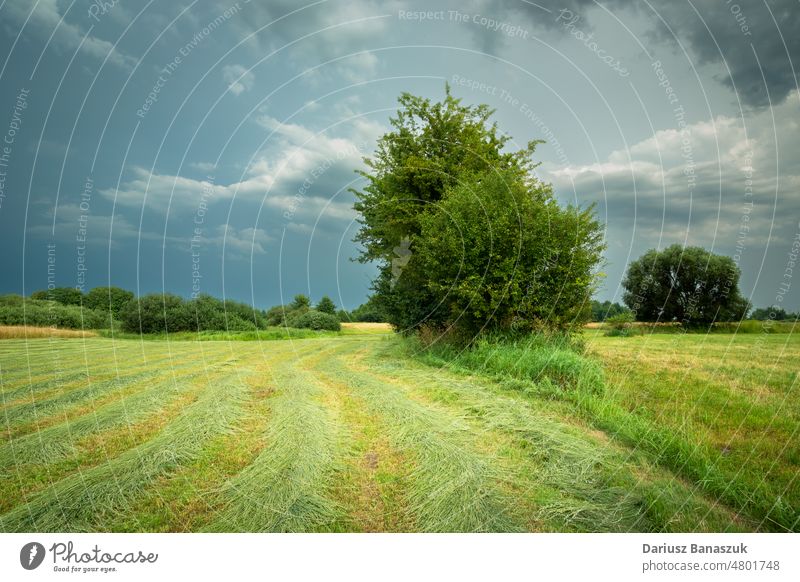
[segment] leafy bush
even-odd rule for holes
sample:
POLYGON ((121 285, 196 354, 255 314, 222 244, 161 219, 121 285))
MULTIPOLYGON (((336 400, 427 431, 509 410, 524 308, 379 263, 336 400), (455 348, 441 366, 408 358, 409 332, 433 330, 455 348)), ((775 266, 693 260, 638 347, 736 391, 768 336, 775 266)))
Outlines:
POLYGON ((110 311, 116 318, 124 305, 135 297, 133 292, 122 289, 118 287, 96 287, 89 291, 83 298, 83 305, 91 309, 96 309, 102 311, 110 311))
POLYGON ((54 327, 68 329, 110 329, 111 323, 109 315, 101 311, 84 308, 74 305, 66 305, 53 301, 29 299, 14 295, 0 297, 0 325, 24 325, 38 327, 54 327))
POLYGON ((169 333, 189 331, 195 332, 206 331, 253 331, 267 328, 267 319, 263 313, 246 304, 229 300, 224 301, 208 295, 200 295, 195 299, 188 301, 171 294, 150 294, 128 302, 121 310, 119 316, 123 330, 130 333, 169 333))
POLYGON ((596 322, 603 322, 608 318, 626 312, 631 311, 626 307, 616 302, 606 301, 602 302, 595 300, 591 300, 591 321, 596 322))
POLYGON ((226 331, 255 331, 259 329, 253 321, 244 319, 236 314, 228 314, 226 324, 224 328, 205 328, 209 330, 226 331))
POLYGON ((271 308, 267 310, 265 315, 266 319, 267 326, 285 326, 286 307, 282 305, 271 307, 271 308))
POLYGON ((187 303, 189 308, 193 313, 195 324, 192 329, 198 331, 207 330, 228 331, 247 331, 266 328, 268 324, 268 319, 262 311, 258 310, 247 304, 229 300, 221 300, 206 294, 202 294, 187 303))
POLYGON ((288 305, 279 305, 273 307, 266 311, 265 321, 268 326, 277 326, 284 327, 291 326, 290 321, 295 320, 310 310, 307 306, 293 307, 293 303, 288 305))
POLYGON ((366 322, 388 322, 386 313, 382 309, 376 295, 371 295, 367 301, 349 313, 345 313, 346 317, 341 319, 343 321, 366 322))
POLYGON ((287 320, 289 327, 312 329, 317 330, 341 331, 341 325, 339 319, 334 315, 314 310, 309 310, 294 318, 287 320))
POLYGON ((605 319, 607 329, 604 335, 614 337, 626 337, 632 334, 634 330, 633 325, 634 317, 632 311, 624 311, 605 319))
POLYGON ((593 271, 601 259, 603 230, 591 211, 571 207, 561 208, 554 200, 549 187, 538 183, 515 180, 513 175, 492 172, 471 177, 451 190, 435 209, 421 218, 422 231, 415 244, 416 252, 410 262, 419 261, 419 270, 427 275, 426 286, 435 295, 437 308, 447 325, 454 325, 473 335, 485 330, 531 330, 537 327, 565 328, 588 319, 589 299, 593 290, 593 271))
POLYGON ((72 287, 57 287, 52 289, 36 291, 31 294, 31 299, 46 301, 47 300, 54 301, 63 305, 72 305, 77 306, 81 305, 84 297, 83 293, 79 289, 72 287))
MULTIPOLYGON (((237 325, 244 325, 249 329, 262 329, 267 327, 267 320, 264 312, 251 305, 227 299, 221 302, 222 308, 228 319, 228 329, 232 329, 231 325, 232 318, 236 318, 244 323, 237 323, 237 325)), ((224 327, 215 329, 226 329, 224 327)))
POLYGON ((195 315, 182 298, 171 294, 150 294, 130 301, 124 305, 120 312, 119 316, 123 331, 127 332, 144 334, 186 331, 193 329, 195 315))

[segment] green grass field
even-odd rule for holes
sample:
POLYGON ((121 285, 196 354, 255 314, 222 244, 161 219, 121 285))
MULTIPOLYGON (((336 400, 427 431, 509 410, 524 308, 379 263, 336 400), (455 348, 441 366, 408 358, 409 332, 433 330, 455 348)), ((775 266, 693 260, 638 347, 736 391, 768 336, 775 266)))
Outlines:
POLYGON ((800 344, 798 335, 666 335, 613 338, 586 331, 587 356, 535 347, 480 348, 468 357, 418 352, 414 343, 365 325, 340 334, 279 341, 143 341, 99 337, 0 340, 0 531, 783 531, 800 529, 800 401, 797 397, 800 344))

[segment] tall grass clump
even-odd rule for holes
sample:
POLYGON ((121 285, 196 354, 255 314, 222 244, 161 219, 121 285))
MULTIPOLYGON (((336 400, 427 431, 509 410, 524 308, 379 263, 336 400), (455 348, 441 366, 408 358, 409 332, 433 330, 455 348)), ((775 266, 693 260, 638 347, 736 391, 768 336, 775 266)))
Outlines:
POLYGON ((491 336, 481 337, 465 348, 449 342, 434 343, 425 347, 411 339, 411 349, 422 350, 419 354, 428 363, 479 372, 501 378, 510 378, 533 383, 541 391, 579 391, 591 393, 602 393, 604 384, 604 378, 601 364, 583 353, 583 345, 569 334, 538 333, 519 337, 509 336, 491 336))

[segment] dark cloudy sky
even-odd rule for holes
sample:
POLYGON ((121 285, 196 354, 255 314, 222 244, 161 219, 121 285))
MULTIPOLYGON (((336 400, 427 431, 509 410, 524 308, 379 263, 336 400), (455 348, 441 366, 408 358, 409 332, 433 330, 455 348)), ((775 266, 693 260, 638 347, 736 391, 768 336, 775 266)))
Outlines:
POLYGON ((352 239, 357 226, 348 189, 362 184, 354 171, 385 129, 402 90, 441 99, 446 80, 465 102, 493 105, 500 128, 518 144, 541 138, 538 173, 564 202, 595 203, 607 229, 608 252, 601 298, 620 298, 619 282, 627 263, 648 248, 676 244, 699 244, 734 257, 742 269, 742 291, 758 305, 774 304, 779 296, 787 308, 800 308, 800 280, 792 282, 791 250, 800 233, 800 102, 795 67, 800 65, 800 4, 798 0, 754 1, 699 0, 447 2, 236 0, 154 1, 6 0, 0 1, 0 274, 0 292, 30 293, 54 280, 60 286, 116 284, 142 293, 163 290, 189 296, 194 282, 203 291, 268 307, 302 291, 316 299, 327 293, 349 308, 364 301, 374 270, 350 260, 357 253, 352 239))

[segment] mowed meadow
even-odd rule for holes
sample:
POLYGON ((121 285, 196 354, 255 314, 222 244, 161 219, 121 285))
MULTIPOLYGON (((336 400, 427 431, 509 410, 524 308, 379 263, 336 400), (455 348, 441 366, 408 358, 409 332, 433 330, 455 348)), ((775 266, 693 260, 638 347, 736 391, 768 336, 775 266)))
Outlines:
POLYGON ((489 343, 466 352, 426 349, 375 324, 362 324, 335 335, 270 341, 218 341, 113 339, 105 337, 47 337, 0 340, 0 531, 265 531, 286 532, 467 531, 797 531, 800 527, 800 401, 797 397, 800 344, 797 334, 666 334, 607 338, 596 330, 585 330, 583 352, 533 341, 500 347, 489 343))

